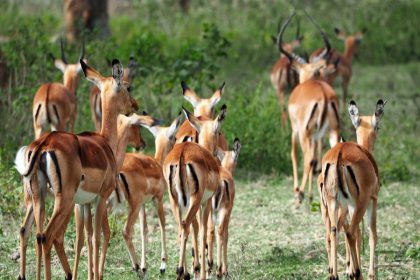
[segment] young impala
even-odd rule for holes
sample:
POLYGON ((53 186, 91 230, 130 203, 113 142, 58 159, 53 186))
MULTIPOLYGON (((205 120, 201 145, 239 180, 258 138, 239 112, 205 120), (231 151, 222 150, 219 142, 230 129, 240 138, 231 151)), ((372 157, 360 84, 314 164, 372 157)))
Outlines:
MULTIPOLYGON (((181 84, 183 91, 183 95, 186 100, 193 106, 194 110, 194 115, 200 120, 210 120, 214 117, 215 111, 215 107, 219 102, 221 98, 222 94, 224 90, 225 83, 222 84, 220 88, 215 91, 211 98, 206 99, 198 97, 196 93, 191 89, 187 85, 183 80, 181 84)), ((187 141, 198 142, 197 132, 191 124, 186 120, 181 126, 179 130, 176 135, 177 143, 181 143, 187 141)), ((219 132, 218 145, 222 150, 226 150, 228 147, 226 139, 223 133, 219 132)))
MULTIPOLYGON (((293 89, 298 83, 298 78, 296 72, 292 70, 289 60, 285 55, 281 53, 280 57, 272 68, 270 76, 271 82, 276 90, 280 109, 281 113, 281 122, 282 126, 285 126, 287 119, 287 115, 285 105, 285 92, 287 87, 293 89)), ((282 48, 289 52, 293 52, 297 48, 299 47, 303 39, 303 35, 300 35, 300 23, 298 20, 296 35, 294 40, 289 43, 283 43, 282 48)), ((273 36, 273 41, 277 46, 277 38, 273 36)))
MULTIPOLYGON (((79 73, 81 69, 80 63, 72 64, 68 64, 64 52, 63 40, 61 39, 60 43, 61 47, 61 59, 56 59, 51 53, 50 55, 56 67, 63 72, 63 84, 57 83, 48 83, 41 85, 34 96, 33 105, 33 123, 35 135, 35 139, 39 138, 41 135, 47 131, 47 127, 50 126, 52 131, 65 131, 68 124, 68 130, 73 133, 77 112, 77 108, 76 91, 79 79, 79 73)), ((83 44, 79 60, 83 59, 84 55, 84 46, 83 44)))
MULTIPOLYGON (((337 28, 335 28, 334 31, 338 38, 343 41, 345 46, 343 54, 340 54, 336 49, 332 49, 328 62, 331 63, 334 61, 338 61, 336 72, 329 76, 328 81, 332 86, 337 76, 341 76, 341 83, 343 92, 342 101, 345 105, 348 93, 348 87, 350 80, 352 76, 352 65, 353 57, 357 54, 358 48, 362 40, 364 35, 367 31, 366 27, 360 32, 347 36, 344 32, 337 28)), ((318 48, 311 56, 310 61, 320 53, 324 50, 318 48)))
POLYGON ((207 223, 211 207, 211 198, 218 188, 220 179, 218 162, 213 155, 216 151, 218 137, 221 126, 225 118, 226 112, 226 106, 224 105, 221 112, 215 120, 201 121, 186 110, 183 109, 188 120, 198 133, 198 144, 193 142, 185 142, 176 144, 165 160, 163 167, 164 176, 168 186, 172 210, 178 224, 178 228, 180 233, 180 250, 179 261, 177 271, 177 279, 189 279, 186 264, 186 245, 191 225, 197 214, 198 222, 200 230, 200 264, 194 263, 194 269, 200 270, 200 279, 206 279, 205 260, 205 249, 207 230, 207 223))
POLYGON ((220 180, 219 187, 212 199, 212 207, 211 214, 208 221, 207 248, 208 266, 208 276, 211 277, 213 265, 213 252, 215 233, 215 229, 214 224, 216 224, 217 230, 217 265, 218 263, 217 275, 218 279, 224 275, 228 275, 228 260, 227 255, 228 233, 228 228, 232 211, 235 194, 235 186, 233 177, 240 151, 241 145, 238 138, 235 138, 232 151, 226 151, 218 150, 217 156, 221 162, 220 173, 220 180), (223 263, 222 260, 222 251, 223 253, 223 263))
MULTIPOLYGON (((89 98, 92 117, 95 123, 95 127, 98 132, 101 130, 101 126, 102 110, 100 90, 97 86, 93 86, 90 92, 90 98, 89 98)), ((124 75, 123 80, 129 83, 130 84, 132 84, 135 74, 137 66, 136 59, 135 61, 134 57, 130 57, 129 59, 129 63, 127 69, 124 70, 124 75)), ((143 139, 140 136, 140 140, 144 143, 143 139)), ((109 63, 107 64, 110 64, 110 60, 109 63)))
POLYGON ((288 110, 292 127, 291 156, 293 167, 293 176, 294 182, 293 189, 295 193, 296 202, 296 206, 299 206, 304 196, 304 188, 309 178, 309 196, 312 200, 312 171, 315 167, 317 163, 316 148, 318 144, 323 137, 328 128, 330 131, 330 145, 334 146, 338 140, 339 132, 338 99, 332 87, 326 82, 320 79, 327 76, 334 71, 334 65, 327 65, 325 60, 328 56, 331 48, 328 39, 325 34, 308 14, 306 14, 313 24, 319 29, 325 45, 325 51, 315 58, 313 63, 308 63, 294 53, 290 53, 283 48, 282 37, 284 32, 295 13, 293 13, 284 24, 278 36, 278 44, 280 51, 289 59, 292 68, 298 72, 299 76, 299 85, 293 90, 289 99, 288 110), (298 140, 303 151, 304 167, 302 181, 299 188, 298 183, 297 149, 298 140))
POLYGON ((172 123, 169 127, 157 126, 152 127, 144 125, 155 137, 155 157, 151 157, 140 153, 126 153, 123 165, 120 171, 119 182, 119 186, 113 194, 110 200, 112 206, 122 202, 121 196, 125 198, 129 205, 128 216, 123 232, 123 236, 126 243, 132 265, 134 270, 139 271, 146 272, 146 256, 147 228, 145 208, 145 201, 153 200, 155 206, 158 213, 161 232, 161 242, 162 248, 161 259, 162 261, 160 269, 162 273, 165 271, 167 258, 166 249, 165 224, 165 219, 163 207, 163 198, 166 188, 166 183, 163 176, 162 167, 163 162, 175 143, 175 134, 181 122, 181 115, 179 115, 172 123), (139 263, 132 241, 133 229, 138 216, 140 219, 140 223, 142 246, 142 250, 141 263, 139 263))
MULTIPOLYGON (((44 261, 44 275, 45 279, 51 279, 51 249, 53 244, 55 248, 68 279, 72 276, 64 249, 64 234, 75 204, 85 204, 97 200, 94 225, 93 248, 94 278, 99 279, 104 271, 99 271, 99 256, 100 234, 101 229, 110 231, 106 216, 106 200, 115 188, 118 171, 117 160, 117 120, 119 113, 132 113, 133 101, 127 89, 129 84, 123 82, 123 68, 117 59, 112 62, 112 77, 103 77, 95 70, 80 60, 81 66, 87 79, 95 83, 101 88, 102 106, 104 117, 100 134, 87 132, 76 135, 64 132, 52 132, 44 135, 26 147, 22 147, 18 152, 15 162, 19 173, 23 176, 26 190, 32 197, 32 207, 28 207, 26 218, 33 212, 37 229, 37 279, 41 278, 41 256, 44 261), (43 227, 45 212, 45 201, 47 189, 47 182, 54 193, 54 209, 45 231, 43 227)), ((137 122, 146 122, 152 126, 154 120, 149 117, 141 116, 137 122)), ((102 250, 101 262, 104 262, 107 245, 105 241, 102 250)), ((21 235, 25 235, 27 222, 25 218, 21 231, 21 235)), ((22 280, 26 275, 18 275, 22 280)))
POLYGON ((326 242, 329 264, 330 279, 338 279, 337 264, 337 243, 338 233, 343 226, 346 234, 347 270, 351 279, 362 279, 360 254, 361 250, 361 239, 360 224, 366 211, 368 212, 368 223, 370 230, 369 242, 370 250, 369 279, 375 279, 374 268, 375 249, 377 241, 376 218, 378 194, 380 189, 380 183, 378 169, 372 154, 379 124, 384 112, 385 102, 380 99, 377 103, 374 115, 360 117, 356 103, 351 101, 349 107, 349 113, 353 124, 356 129, 357 143, 347 142, 339 143, 327 152, 322 159, 322 172, 318 178, 318 185, 321 197, 321 209, 327 232, 326 242))

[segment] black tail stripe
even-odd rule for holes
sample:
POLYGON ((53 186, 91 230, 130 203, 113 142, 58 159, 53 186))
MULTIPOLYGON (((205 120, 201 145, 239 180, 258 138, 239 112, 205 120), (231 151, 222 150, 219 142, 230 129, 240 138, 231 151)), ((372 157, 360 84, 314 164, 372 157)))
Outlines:
POLYGON ((178 168, 179 168, 179 176, 180 184, 179 188, 181 189, 184 206, 187 206, 187 200, 184 187, 185 187, 184 177, 183 174, 185 171, 184 160, 183 155, 181 155, 178 168))
POLYGON ((127 198, 130 197, 130 193, 128 183, 124 174, 122 173, 120 173, 120 176, 126 190, 127 194, 127 198))
POLYGON ((169 181, 170 193, 173 199, 174 197, 175 199, 175 195, 173 181, 174 171, 173 171, 175 167, 172 165, 170 165, 170 169, 168 181, 169 181))
POLYGON ((121 203, 121 200, 118 188, 118 187, 117 185, 115 189, 117 200, 118 203, 121 203))
POLYGON ((306 130, 308 130, 309 126, 309 124, 315 113, 318 106, 318 102, 317 104, 316 102, 312 109, 311 113, 306 126, 306 130))
POLYGON ((49 153, 52 159, 56 169, 57 177, 58 175, 59 184, 59 188, 58 193, 61 193, 62 191, 62 177, 61 172, 58 161, 57 157, 54 151, 50 151, 49 153))
POLYGON ((341 162, 342 156, 341 152, 339 152, 338 157, 336 169, 337 173, 338 187, 339 189, 342 193, 345 198, 348 198, 348 194, 347 193, 344 189, 343 178, 342 173, 341 162))
POLYGON ((352 166, 346 166, 348 171, 350 174, 350 176, 355 186, 356 186, 357 194, 358 196, 360 193, 360 189, 358 184, 356 178, 355 174, 352 168, 350 167, 352 166))
POLYGON ((27 172, 24 174, 22 175, 26 177, 27 176, 31 173, 35 165, 35 162, 37 158, 39 153, 41 150, 40 146, 42 143, 39 146, 34 149, 36 151, 33 154, 32 158, 31 158, 29 167, 27 172))
POLYGON ((56 115, 57 121, 60 122, 60 119, 56 105, 53 105, 53 108, 56 115))
POLYGON ((223 180, 223 181, 225 185, 226 193, 229 200, 230 200, 229 183, 228 185, 228 182, 225 180, 223 180))
POLYGON ((218 208, 220 204, 220 199, 222 192, 220 184, 218 188, 219 189, 217 189, 215 194, 214 195, 214 200, 215 198, 214 205, 213 207, 216 209, 218 209, 218 208))
POLYGON ((328 173, 330 167, 330 163, 327 163, 326 166, 324 174, 324 185, 326 185, 328 173))
POLYGON ((34 119, 37 120, 41 106, 41 104, 39 104, 36 111, 34 119))
POLYGON ((199 189, 199 182, 198 177, 192 164, 188 164, 188 166, 189 168, 194 181, 194 193, 197 193, 199 189))

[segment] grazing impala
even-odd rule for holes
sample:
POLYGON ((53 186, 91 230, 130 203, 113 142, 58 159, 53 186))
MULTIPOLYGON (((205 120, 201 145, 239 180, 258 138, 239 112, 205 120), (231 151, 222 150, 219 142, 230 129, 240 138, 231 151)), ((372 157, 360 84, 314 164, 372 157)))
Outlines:
MULTIPOLYGON (((225 83, 222 84, 220 88, 215 91, 211 98, 206 99, 198 97, 196 93, 191 89, 187 85, 183 80, 181 84, 183 91, 183 95, 186 100, 191 103, 194 109, 194 115, 200 120, 209 120, 214 118, 215 111, 215 107, 219 102, 221 98, 222 94, 224 90, 225 83)), ((177 143, 181 143, 187 141, 197 142, 197 132, 191 124, 186 120, 181 126, 179 130, 176 135, 177 143)), ((219 148, 225 151, 228 147, 226 139, 220 131, 218 141, 219 148)))
POLYGON ((201 121, 186 110, 183 109, 188 120, 198 133, 198 144, 193 142, 184 142, 176 145, 168 155, 164 162, 163 168, 164 176, 168 186, 170 199, 173 213, 176 219, 180 233, 180 250, 179 261, 177 271, 177 279, 189 279, 189 275, 186 264, 186 245, 191 225, 197 214, 200 231, 200 264, 194 263, 194 270, 200 270, 200 279, 206 279, 205 260, 205 249, 207 230, 207 223, 211 207, 211 198, 218 188, 220 179, 219 170, 219 165, 213 154, 215 153, 220 129, 226 114, 226 106, 222 106, 222 110, 215 120, 201 121))
MULTIPOLYGON (((339 61, 336 70, 336 72, 330 75, 327 80, 332 86, 338 74, 341 78, 341 83, 343 92, 342 101, 344 105, 348 94, 348 87, 350 80, 352 76, 352 65, 353 57, 357 54, 358 48, 362 40, 364 35, 367 31, 366 27, 360 32, 350 35, 346 35, 344 32, 337 28, 334 28, 335 33, 340 40, 344 41, 345 46, 343 54, 340 54, 336 49, 332 49, 328 62, 331 63, 334 61, 339 61)), ((310 61, 320 53, 324 50, 322 49, 317 49, 311 56, 310 61)))
POLYGON ((218 150, 217 156, 221 162, 220 173, 220 180, 219 187, 212 199, 212 211, 208 221, 207 248, 208 266, 208 276, 211 277, 213 265, 213 252, 215 232, 214 223, 216 223, 217 231, 217 261, 218 267, 216 276, 219 278, 223 275, 228 275, 228 260, 227 255, 228 233, 228 228, 232 211, 235 194, 235 186, 233 177, 240 151, 241 145, 238 138, 235 138, 232 151, 226 151, 218 150), (222 260, 222 251, 223 253, 223 263, 222 260))
MULTIPOLYGON (((92 116, 93 121, 94 119, 96 131, 100 132, 101 128, 102 109, 101 100, 100 90, 97 86, 93 86, 90 92, 90 98, 89 98, 92 116)), ((135 61, 134 57, 130 57, 129 59, 129 63, 127 69, 124 70, 124 75, 123 80, 129 83, 130 84, 132 83, 134 78, 137 66, 136 59, 135 61)), ((140 140, 144 143, 143 139, 140 136, 140 140)), ((110 60, 109 63, 107 64, 110 64, 110 60)))
POLYGON ((370 247, 369 279, 375 279, 374 268, 375 249, 377 241, 376 221, 377 203, 380 186, 378 169, 372 154, 380 121, 383 115, 386 102, 380 99, 377 103, 374 115, 360 117, 356 103, 351 101, 349 107, 349 112, 352 122, 356 129, 357 143, 345 142, 339 143, 325 154, 322 160, 322 172, 318 178, 318 185, 321 197, 321 204, 322 214, 326 227, 326 242, 329 264, 330 279, 338 279, 337 264, 337 234, 343 226, 346 234, 347 264, 347 271, 351 279, 362 279, 360 255, 361 251, 361 239, 360 224, 366 211, 368 212, 368 223, 370 231, 369 241, 370 247))
MULTIPOLYGON (((272 84, 276 90, 281 113, 281 122, 282 126, 285 126, 287 119, 287 115, 285 105, 285 92, 287 87, 293 89, 298 83, 298 78, 296 72, 292 70, 289 60, 285 55, 281 53, 281 55, 273 67, 271 71, 270 77, 272 84)), ((289 52, 293 52, 297 48, 299 47, 303 39, 303 35, 300 35, 300 23, 298 20, 296 35, 295 39, 289 43, 284 43, 282 47, 289 52)), ((277 45, 277 38, 273 36, 273 42, 277 45)), ((279 24, 282 22, 280 20, 279 24)))
MULTIPOLYGON (((28 212, 33 211, 37 230, 37 280, 41 275, 41 256, 44 261, 44 275, 45 279, 51 279, 51 249, 53 244, 68 279, 72 276, 64 249, 64 233, 72 212, 74 204, 85 204, 97 200, 94 225, 93 248, 94 278, 99 279, 104 271, 99 271, 99 250, 101 229, 110 231, 106 216, 106 200, 115 188, 118 168, 118 157, 117 118, 120 113, 131 113, 133 106, 133 101, 127 89, 129 85, 123 82, 123 68, 117 59, 112 62, 112 77, 103 77, 95 70, 80 60, 83 71, 87 79, 93 82, 101 88, 102 106, 104 117, 100 134, 87 132, 76 135, 64 132, 53 132, 43 135, 27 147, 22 147, 17 154, 15 162, 18 170, 23 176, 26 190, 32 197, 32 208, 27 210, 26 218, 30 216, 28 212), (47 182, 54 194, 54 208, 52 216, 45 230, 43 228, 47 182)), ((154 119, 144 116, 139 116, 137 122, 153 124, 154 119)), ((104 262, 107 245, 105 241, 102 250, 101 262, 104 262)), ((25 234, 27 221, 24 221, 21 231, 21 235, 25 234)), ((19 275, 22 280, 26 275, 19 275)))
POLYGON ((153 199, 159 218, 159 222, 161 230, 161 243, 162 247, 161 260, 162 261, 160 269, 162 273, 165 272, 167 256, 166 250, 165 219, 163 207, 163 198, 166 188, 166 183, 163 176, 162 167, 163 162, 175 143, 175 134, 180 124, 181 118, 180 114, 172 123, 169 127, 155 126, 153 127, 145 125, 155 137, 155 158, 139 153, 126 153, 123 165, 120 171, 119 182, 119 186, 113 194, 111 201, 112 206, 122 201, 120 193, 123 193, 125 199, 129 204, 128 217, 123 232, 123 236, 126 243, 132 265, 134 270, 139 271, 140 268, 144 274, 146 271, 146 256, 147 228, 145 208, 145 202, 153 199), (142 246, 141 264, 139 262, 132 242, 133 228, 138 216, 140 217, 140 223, 142 246))
POLYGON ((316 62, 308 63, 294 53, 290 53, 283 48, 282 39, 283 34, 290 21, 295 14, 294 12, 284 24, 278 36, 278 45, 281 52, 289 59, 292 68, 298 72, 300 84, 293 90, 289 99, 288 110, 290 118, 292 130, 292 143, 291 156, 293 167, 293 176, 294 182, 293 189, 295 193, 296 202, 296 206, 299 206, 304 196, 304 188, 309 178, 309 196, 312 200, 312 171, 315 167, 317 163, 316 149, 317 143, 324 135, 327 129, 330 128, 330 145, 334 146, 338 140, 339 134, 338 100, 334 91, 330 85, 324 81, 319 79, 328 75, 335 70, 333 65, 326 65, 325 59, 328 55, 331 48, 328 39, 325 34, 308 14, 306 14, 313 24, 319 29, 325 45, 325 51, 315 58, 316 62), (304 167, 302 181, 299 188, 298 183, 297 150, 298 140, 303 151, 304 163, 304 167))
MULTIPOLYGON (((33 105, 33 122, 35 135, 35 139, 39 138, 47 129, 50 125, 52 131, 65 131, 68 124, 68 130, 73 133, 77 112, 76 90, 79 79, 79 73, 82 69, 81 68, 80 63, 72 64, 68 64, 65 56, 63 42, 62 38, 60 42, 61 50, 61 59, 56 59, 51 53, 50 55, 56 67, 63 72, 63 84, 57 83, 49 83, 41 85, 34 96, 33 105)), ((79 60, 83 59, 84 55, 84 45, 83 45, 79 60)))

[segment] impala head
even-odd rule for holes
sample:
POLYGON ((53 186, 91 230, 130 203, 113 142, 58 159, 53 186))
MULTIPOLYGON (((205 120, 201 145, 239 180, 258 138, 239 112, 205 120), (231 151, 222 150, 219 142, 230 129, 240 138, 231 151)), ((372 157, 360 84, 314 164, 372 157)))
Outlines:
POLYGON ((360 44, 362 40, 364 35, 367 31, 367 28, 363 28, 362 31, 354 33, 355 34, 348 35, 337 27, 333 29, 338 39, 344 41, 345 47, 346 50, 351 51, 352 55, 357 53, 357 48, 360 44))
POLYGON ((311 79, 326 78, 335 71, 334 64, 330 65, 327 65, 327 59, 329 56, 331 50, 331 46, 327 37, 325 33, 323 32, 315 21, 305 11, 306 15, 310 20, 319 30, 324 42, 325 48, 319 55, 314 58, 312 63, 309 63, 304 59, 283 47, 283 35, 285 30, 294 16, 295 12, 286 20, 281 29, 277 38, 277 42, 280 52, 286 56, 289 60, 293 69, 299 74, 299 82, 302 83, 306 81, 311 79))
POLYGON ((124 70, 122 65, 116 58, 112 62, 112 76, 108 77, 104 77, 92 67, 88 65, 82 60, 80 60, 80 64, 83 71, 87 79, 93 83, 99 88, 101 92, 102 105, 104 108, 104 104, 112 104, 112 106, 108 106, 110 110, 114 110, 118 113, 124 114, 128 114, 138 109, 137 103, 132 97, 130 93, 131 87, 129 83, 123 80, 124 74, 124 70))
MULTIPOLYGON (((61 58, 55 58, 53 54, 50 54, 51 59, 52 59, 55 66, 57 68, 64 74, 63 78, 64 84, 70 87, 73 87, 70 89, 75 90, 78 80, 78 75, 79 73, 82 69, 80 63, 70 64, 68 62, 65 55, 63 39, 61 38, 60 40, 61 58)), ((84 60, 85 45, 84 41, 83 43, 80 55, 79 60, 84 60)))
POLYGON ((187 85, 184 81, 181 81, 181 85, 183 90, 183 95, 186 100, 190 102, 194 109, 194 116, 201 116, 209 118, 214 118, 214 113, 215 107, 219 102, 221 98, 224 89, 225 83, 222 84, 214 93, 209 99, 205 99, 198 97, 196 93, 191 89, 187 85))
MULTIPOLYGON (((137 64, 136 59, 132 56, 129 57, 129 62, 127 67, 124 71, 124 73, 123 80, 131 84, 132 83, 136 73, 137 68, 137 64)), ((112 66, 112 62, 110 59, 106 58, 107 63, 111 68, 112 66)))
POLYGON ((182 108, 185 115, 191 126, 195 128, 198 134, 198 143, 202 146, 206 148, 213 153, 215 153, 218 142, 219 133, 223 122, 226 116, 226 109, 227 109, 226 105, 223 105, 219 114, 215 119, 211 119, 203 118, 199 119, 192 114, 184 108, 182 108))
POLYGON ((128 140, 128 144, 136 149, 136 151, 138 151, 145 148, 146 144, 144 141, 144 140, 141 135, 141 131, 139 126, 133 126, 128 129, 127 136, 128 140))
MULTIPOLYGON (((287 43, 283 43, 282 48, 286 50, 288 52, 292 52, 300 46, 303 39, 303 35, 300 34, 300 22, 298 19, 297 24, 297 28, 295 37, 293 41, 287 43)), ((273 36, 272 37, 273 43, 277 45, 278 43, 277 37, 273 36)), ((283 18, 280 18, 277 32, 281 31, 280 30, 282 19, 283 18)))
POLYGON ((360 145, 364 147, 372 153, 374 146, 379 126, 380 121, 384 113, 384 107, 387 102, 379 99, 376 105, 376 110, 372 116, 359 116, 359 110, 354 100, 350 101, 348 109, 351 120, 356 130, 357 142, 360 145))
POLYGON ((170 126, 166 127, 162 126, 156 126, 150 127, 152 126, 142 125, 146 128, 152 133, 155 139, 155 158, 159 163, 163 164, 164 160, 168 154, 172 149, 176 141, 175 135, 181 123, 181 118, 182 116, 181 111, 176 119, 172 122, 170 126))
POLYGON ((241 148, 241 144, 238 138, 235 138, 233 145, 233 150, 227 151, 218 150, 217 152, 217 156, 220 161, 221 161, 221 165, 226 169, 233 175, 234 172, 236 168, 237 162, 241 148))

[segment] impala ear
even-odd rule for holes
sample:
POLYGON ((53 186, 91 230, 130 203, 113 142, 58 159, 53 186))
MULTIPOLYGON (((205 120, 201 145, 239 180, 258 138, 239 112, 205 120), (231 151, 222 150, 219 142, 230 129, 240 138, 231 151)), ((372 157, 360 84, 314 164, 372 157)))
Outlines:
POLYGON ((103 76, 93 68, 85 63, 81 58, 80 63, 81 67, 86 78, 93 83, 101 90, 102 90, 102 86, 103 76))
POLYGON ((161 121, 152 117, 148 115, 139 115, 135 113, 133 113, 130 117, 130 124, 133 125, 140 125, 147 128, 149 127, 153 127, 160 124, 161 122, 161 121))
POLYGON ((112 62, 112 76, 117 84, 118 87, 120 87, 123 81, 124 71, 123 67, 119 60, 118 59, 114 59, 112 62))
POLYGON ((225 86, 225 82, 223 82, 223 84, 215 91, 213 95, 210 99, 210 103, 212 108, 217 105, 221 98, 221 96, 223 92, 225 86))
POLYGON ((235 138, 234 141, 233 145, 234 157, 235 161, 237 161, 237 159, 238 159, 241 148, 241 144, 238 138, 235 138))
POLYGON ((198 133, 202 132, 201 131, 202 126, 199 120, 192 114, 186 109, 183 106, 182 109, 189 123, 195 128, 198 133))
POLYGON ((335 26, 334 31, 338 39, 343 40, 347 39, 346 38, 346 34, 338 28, 336 27, 335 26))
POLYGON ((166 132, 166 135, 168 139, 171 139, 175 137, 176 132, 178 129, 181 123, 182 114, 180 111, 177 117, 171 124, 168 128, 166 132))
POLYGON ((193 107, 194 108, 198 105, 201 100, 202 99, 198 97, 194 91, 190 89, 184 81, 181 81, 181 85, 183 90, 183 95, 184 97, 193 107))
POLYGON ((381 99, 380 98, 377 102, 376 106, 376 110, 372 118, 372 126, 376 129, 378 128, 380 121, 384 113, 384 108, 387 101, 384 101, 381 99))
POLYGON ((355 128, 357 129, 360 124, 360 120, 358 107, 357 106, 355 102, 356 101, 351 100, 349 104, 348 111, 352 122, 355 128))
POLYGON ((67 64, 60 59, 54 59, 54 64, 56 68, 60 70, 60 71, 64 73, 66 69, 67 65, 67 64))
POLYGON ((227 107, 224 103, 221 108, 221 111, 217 117, 216 116, 215 123, 215 130, 218 131, 220 130, 221 126, 223 123, 226 116, 227 107))
POLYGON ((216 152, 216 157, 218 158, 220 162, 222 162, 225 155, 225 152, 219 148, 217 148, 215 154, 216 152))

